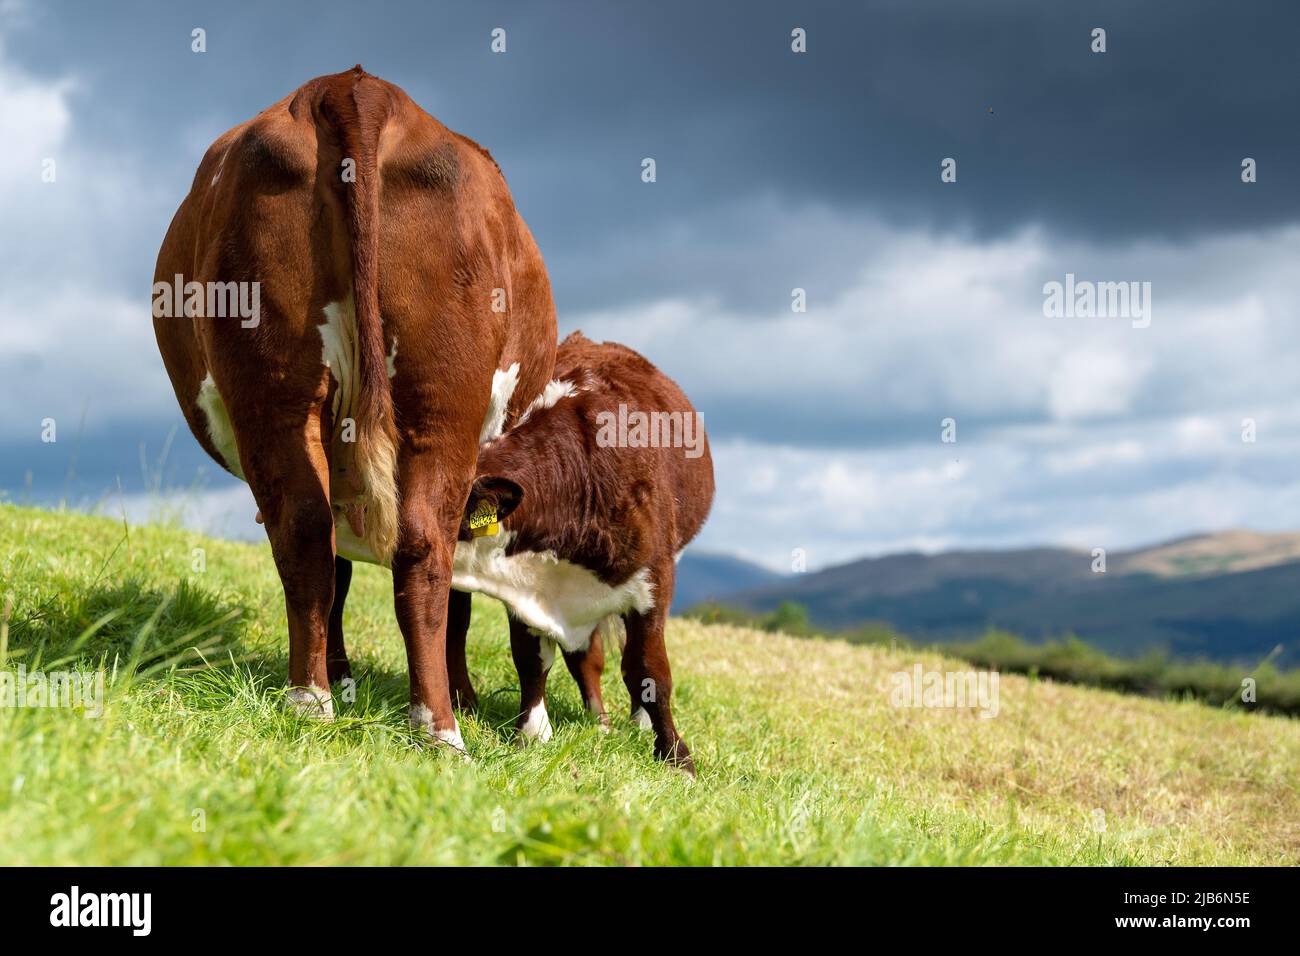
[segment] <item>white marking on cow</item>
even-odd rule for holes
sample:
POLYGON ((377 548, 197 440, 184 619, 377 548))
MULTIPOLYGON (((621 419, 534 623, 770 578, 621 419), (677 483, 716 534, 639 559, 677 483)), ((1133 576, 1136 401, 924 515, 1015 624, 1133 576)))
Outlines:
POLYGON ((412 704, 409 709, 409 721, 411 726, 418 731, 422 731, 436 743, 446 744, 465 755, 465 745, 459 729, 458 721, 454 720, 452 729, 438 730, 434 728, 434 722, 431 710, 425 704, 412 704))
POLYGON ((433 725, 433 719, 431 710, 425 704, 411 704, 409 708, 409 721, 411 726, 416 729, 422 729, 432 733, 433 725))
POLYGON ((211 180, 210 186, 215 186, 217 183, 224 169, 224 162, 229 149, 223 151, 218 161, 217 169, 211 180))
POLYGON ((337 384, 332 402, 332 419, 336 430, 340 429, 342 420, 354 417, 353 400, 359 388, 359 360, 355 313, 353 300, 350 294, 346 299, 328 304, 322 309, 327 321, 317 326, 322 342, 322 364, 328 367, 337 384))
POLYGON ((286 694, 289 710, 301 716, 332 721, 334 716, 332 697, 329 690, 314 685, 306 687, 290 687, 286 694))
MULTIPOLYGON (((359 432, 367 424, 356 420, 356 399, 360 389, 360 362, 354 301, 350 292, 345 299, 325 305, 322 311, 327 321, 317 326, 322 342, 322 361, 337 383, 331 405, 336 440, 339 436, 346 420, 351 418, 359 432)), ((377 530, 396 522, 397 497, 396 480, 396 449, 382 432, 372 429, 365 442, 358 440, 352 447, 357 451, 352 465, 365 498, 365 527, 367 538, 378 534, 377 530)), ((396 375, 397 340, 395 336, 386 363, 389 377, 396 375)), ((374 549, 367 540, 356 559, 381 564, 374 556, 374 549)), ((336 530, 340 523, 336 514, 336 530)))
MULTIPOLYGON (((333 419, 337 430, 343 417, 352 417, 354 396, 359 389, 360 362, 354 302, 350 294, 346 299, 328 304, 322 309, 327 321, 317 326, 322 342, 322 364, 329 368, 337 384, 332 404, 333 419)), ((395 377, 398 342, 394 334, 391 350, 386 358, 387 374, 390 379, 395 377)))
POLYGON ((439 742, 449 746, 462 754, 466 754, 466 749, 457 721, 453 728, 444 730, 435 730, 433 734, 434 738, 439 742))
POLYGON ((634 725, 641 729, 652 729, 653 725, 652 721, 648 713, 644 707, 639 707, 632 715, 632 721, 634 725))
POLYGON ((242 480, 246 480, 242 471, 235 434, 224 402, 210 373, 202 380, 195 404, 203 411, 207 421, 209 438, 230 472, 242 480))
POLYGON ((539 644, 539 657, 541 661, 543 671, 548 673, 554 663, 556 644, 552 639, 543 632, 539 632, 534 629, 530 628, 531 633, 538 638, 539 644))
POLYGON ((337 554, 351 561, 355 561, 387 567, 390 562, 378 560, 367 543, 354 533, 344 513, 336 511, 334 516, 335 520, 335 538, 337 554))
POLYGON ((505 370, 496 370, 493 375, 492 390, 487 411, 480 432, 479 443, 483 444, 501 436, 509 403, 517 386, 520 366, 518 362, 514 362, 505 370))
POLYGON ((519 729, 521 743, 535 742, 546 743, 551 739, 553 733, 544 700, 530 709, 519 729))
POLYGON ((615 587, 606 584, 588 569, 559 558, 552 552, 523 552, 508 556, 505 550, 515 533, 507 531, 495 536, 476 538, 469 542, 457 542, 454 560, 452 586, 458 590, 481 593, 502 600, 521 621, 557 642, 568 653, 588 648, 593 630, 604 617, 634 609, 643 614, 655 606, 649 568, 643 568, 615 587))
POLYGON ((551 380, 543 390, 526 408, 519 418, 515 427, 522 425, 527 421, 534 412, 551 408, 564 398, 576 396, 580 390, 573 382, 565 380, 551 380))

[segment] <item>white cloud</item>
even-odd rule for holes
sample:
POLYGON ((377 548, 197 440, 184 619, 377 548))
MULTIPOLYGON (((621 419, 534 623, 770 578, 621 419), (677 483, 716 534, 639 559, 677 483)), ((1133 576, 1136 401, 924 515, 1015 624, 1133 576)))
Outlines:
POLYGON ((7 185, 0 193, 0 215, 11 216, 17 204, 46 184, 41 181, 43 160, 58 157, 65 145, 71 124, 71 111, 68 98, 75 85, 71 78, 63 78, 52 83, 39 81, 10 65, 5 58, 3 38, 0 34, 0 89, 4 90, 4 96, 0 97, 0 141, 5 145, 0 151, 0 180, 7 185))
POLYGON ((38 291, 0 292, 0 363, 0 437, 34 437, 39 433, 41 420, 51 416, 61 427, 79 422, 84 411, 88 428, 99 429, 119 420, 148 419, 175 407, 175 397, 162 370, 146 300, 138 302, 98 294, 74 284, 40 295, 38 291))
POLYGON ((923 414, 937 417, 1076 420, 1084 418, 1204 410, 1220 413, 1231 403, 1274 403, 1288 395, 1300 355, 1300 278, 1290 266, 1300 254, 1300 228, 1283 228, 1255 235, 1208 238, 1189 244, 1138 244, 1123 248, 1055 240, 1038 229, 1009 238, 987 242, 901 231, 888 238, 852 287, 829 301, 810 288, 808 313, 792 314, 784 297, 762 312, 735 312, 716 300, 667 299, 647 306, 594 312, 570 319, 591 335, 625 342, 653 357, 689 388, 699 404, 743 398, 790 403, 815 425, 819 407, 832 402, 866 422, 923 414), (1042 283, 1068 272, 1097 281, 1151 281, 1155 307, 1152 327, 1137 330, 1125 319, 1049 319, 1042 316, 1042 283))
POLYGON ((1151 363, 1148 357, 1131 355, 1118 351, 1090 346, 1059 356, 1047 385, 1049 411, 1054 419, 1067 420, 1122 414, 1129 411, 1151 363))
POLYGON ((899 549, 1040 543, 1124 547, 1212 527, 1286 528, 1299 524, 1300 413, 1292 410, 1300 349, 1300 276, 1290 265, 1300 257, 1300 229, 1290 227, 1179 243, 1094 244, 1056 239, 1037 229, 992 242, 898 230, 863 265, 856 284, 829 300, 810 287, 808 314, 792 314, 785 299, 758 313, 727 309, 717 301, 664 300, 649 306, 591 313, 572 320, 593 337, 623 341, 640 350, 680 381, 698 406, 757 407, 743 434, 712 432, 718 475, 718 505, 701 545, 745 554, 775 568, 788 568, 791 548, 804 547, 815 565, 899 549), (1127 319, 1047 319, 1042 312, 1042 284, 1069 273, 1094 281, 1151 281, 1154 306, 1151 327, 1135 329, 1127 319), (874 427, 893 436, 889 443, 854 442, 854 430, 874 427), (958 444, 940 444, 940 418, 958 420, 958 444), (772 413, 785 412, 794 429, 765 435, 772 413), (1242 418, 1258 421, 1258 443, 1241 441, 1242 418))
MULTIPOLYGON (((100 145, 78 139, 72 100, 79 87, 74 77, 36 78, 7 59, 0 34, 0 143, 0 182, 0 220, 5 221, 5 254, 0 261, 0 438, 35 437, 47 416, 62 424, 79 422, 84 409, 90 429, 134 416, 158 417, 164 402, 175 404, 154 342, 145 281, 138 299, 121 293, 122 276, 107 276, 105 263, 115 254, 119 227, 146 204, 148 176, 100 145), (41 181, 44 160, 54 159, 54 182, 41 181)), ((138 270, 142 279, 151 273, 152 253, 141 249, 138 270)))
POLYGON ((1086 472, 1101 468, 1131 465, 1143 461, 1147 456, 1143 444, 1133 439, 1122 439, 1112 444, 1098 443, 1046 453, 1043 460, 1047 471, 1055 475, 1067 475, 1079 472, 1086 472))
POLYGON ((1235 422, 1210 423, 1195 417, 1141 423, 1113 422, 1103 426, 1085 422, 1001 429, 983 438, 949 445, 934 442, 868 450, 771 446, 740 441, 713 443, 718 492, 714 511, 697 545, 703 549, 731 551, 778 570, 789 570, 791 549, 805 548, 810 567, 821 567, 863 556, 910 550, 932 551, 955 547, 1007 547, 1053 544, 1088 550, 1099 546, 1114 550, 1146 544, 1196 531, 1244 527, 1272 530, 1295 528, 1300 510, 1300 411, 1276 411, 1277 434, 1253 444, 1242 442, 1235 422), (772 477, 759 485, 747 479, 758 468, 772 477))

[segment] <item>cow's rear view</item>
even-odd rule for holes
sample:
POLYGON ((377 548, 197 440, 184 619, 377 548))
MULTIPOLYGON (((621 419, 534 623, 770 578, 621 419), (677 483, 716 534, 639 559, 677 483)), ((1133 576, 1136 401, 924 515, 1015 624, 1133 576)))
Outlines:
POLYGON ((179 402, 197 441, 226 469, 248 481, 261 511, 285 591, 290 647, 289 681, 294 704, 308 712, 333 713, 328 683, 348 674, 340 614, 355 558, 392 566, 397 617, 408 649, 412 722, 438 740, 463 748, 448 692, 444 647, 452 553, 481 438, 509 425, 548 382, 554 361, 555 320, 549 285, 539 253, 491 156, 424 113, 402 90, 357 68, 317 79, 219 138, 209 149, 161 247, 155 278, 155 333, 179 402), (256 316, 229 312, 231 302, 257 302, 256 316))

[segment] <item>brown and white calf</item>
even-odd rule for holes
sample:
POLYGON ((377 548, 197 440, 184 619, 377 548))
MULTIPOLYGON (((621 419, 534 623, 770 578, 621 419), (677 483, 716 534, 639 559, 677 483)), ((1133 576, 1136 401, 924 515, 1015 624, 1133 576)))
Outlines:
POLYGON ((663 632, 673 594, 676 557, 699 531, 709 513, 714 492, 712 461, 700 418, 678 386, 642 356, 618 344, 593 342, 575 332, 558 347, 554 379, 511 429, 482 446, 455 553, 448 646, 453 691, 467 704, 475 698, 464 662, 464 637, 469 621, 469 593, 479 592, 502 600, 508 607, 512 653, 519 673, 521 692, 518 731, 526 737, 550 737, 544 687, 558 645, 582 693, 584 702, 604 723, 606 719, 600 689, 603 653, 598 631, 621 617, 626 634, 621 667, 635 720, 654 729, 656 755, 695 773, 689 749, 676 730, 670 708, 672 681, 663 632))
POLYGON ((318 78, 218 138, 209 148, 161 246, 155 275, 154 322, 158 345, 183 413, 197 440, 219 464, 248 482, 261 512, 283 586, 288 616, 290 696, 301 710, 332 714, 329 683, 349 674, 340 622, 354 558, 392 566, 396 614, 408 656, 412 723, 434 739, 462 748, 446 672, 445 633, 453 554, 481 442, 513 423, 551 378, 557 330, 544 263, 495 162, 480 146, 442 126, 398 88, 358 68, 318 78), (234 294, 256 314, 224 315, 234 294))

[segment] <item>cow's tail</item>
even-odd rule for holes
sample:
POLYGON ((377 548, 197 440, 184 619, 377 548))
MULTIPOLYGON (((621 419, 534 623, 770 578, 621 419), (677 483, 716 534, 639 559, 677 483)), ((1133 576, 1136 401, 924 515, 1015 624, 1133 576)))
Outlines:
POLYGON ((391 104, 388 90, 358 67, 351 72, 353 83, 327 93, 325 105, 344 152, 344 174, 348 159, 354 160, 355 179, 342 175, 347 224, 350 239, 358 357, 358 380, 354 406, 356 427, 354 455, 355 478, 365 499, 363 538, 372 553, 385 564, 391 559, 398 537, 397 436, 379 303, 378 223, 380 184, 378 141, 391 104))

